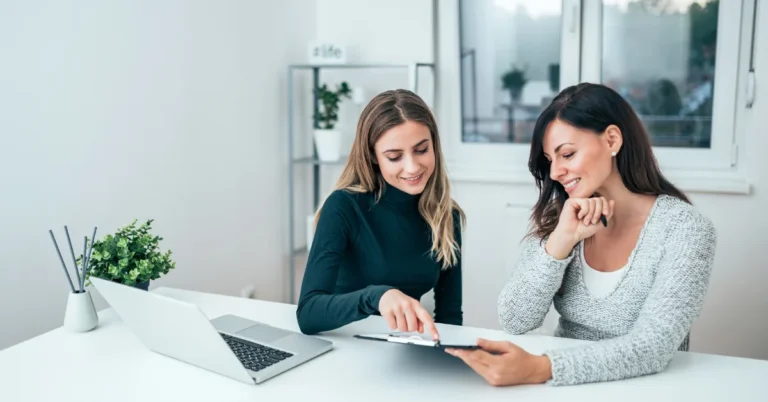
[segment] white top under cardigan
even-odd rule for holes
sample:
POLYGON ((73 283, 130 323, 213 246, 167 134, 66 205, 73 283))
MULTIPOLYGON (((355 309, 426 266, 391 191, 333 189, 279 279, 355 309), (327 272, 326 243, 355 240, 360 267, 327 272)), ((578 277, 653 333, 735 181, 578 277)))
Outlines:
POLYGON ((610 294, 618 285, 624 275, 626 269, 626 265, 615 271, 608 272, 598 271, 591 267, 587 262, 585 258, 584 245, 583 240, 579 245, 583 279, 589 293, 596 297, 601 298, 610 294))

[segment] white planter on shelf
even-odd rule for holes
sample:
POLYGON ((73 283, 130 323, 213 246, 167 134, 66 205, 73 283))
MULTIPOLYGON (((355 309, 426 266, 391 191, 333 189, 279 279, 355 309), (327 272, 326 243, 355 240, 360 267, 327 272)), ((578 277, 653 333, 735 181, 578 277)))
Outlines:
POLYGON ((319 160, 325 162, 329 162, 338 161, 341 156, 341 151, 342 135, 340 131, 331 129, 315 129, 314 134, 314 138, 319 160))

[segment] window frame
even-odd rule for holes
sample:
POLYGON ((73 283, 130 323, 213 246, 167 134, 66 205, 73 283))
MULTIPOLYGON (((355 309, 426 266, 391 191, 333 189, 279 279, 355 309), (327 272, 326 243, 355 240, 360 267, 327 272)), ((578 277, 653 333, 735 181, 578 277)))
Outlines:
MULTIPOLYGON (((715 96, 713 110, 712 147, 707 149, 654 147, 654 152, 665 174, 685 191, 695 191, 745 194, 750 192, 750 184, 744 171, 744 160, 739 160, 737 152, 745 137, 739 130, 741 117, 747 108, 747 79, 752 41, 754 2, 750 0, 735 0, 727 3, 731 8, 725 8, 721 0, 718 18, 718 35, 715 71, 715 96), (722 60, 737 60, 737 63, 729 63, 722 60)), ((462 85, 460 50, 460 11, 459 0, 435 0, 435 58, 437 62, 435 111, 439 121, 443 147, 450 177, 456 181, 490 182, 522 184, 534 183, 527 167, 529 145, 517 143, 485 143, 463 142, 462 85)), ((583 81, 600 82, 602 65, 602 0, 563 0, 562 14, 560 74, 561 88, 583 81), (576 65, 569 69, 564 65, 576 65)))

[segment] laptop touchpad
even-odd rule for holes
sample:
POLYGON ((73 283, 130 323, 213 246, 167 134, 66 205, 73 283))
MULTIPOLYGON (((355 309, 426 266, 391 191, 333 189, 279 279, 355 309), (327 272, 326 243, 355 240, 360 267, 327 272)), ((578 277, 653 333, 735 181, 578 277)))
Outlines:
POLYGON ((289 334, 287 331, 266 325, 257 324, 237 332, 237 335, 254 340, 256 342, 271 343, 289 334))

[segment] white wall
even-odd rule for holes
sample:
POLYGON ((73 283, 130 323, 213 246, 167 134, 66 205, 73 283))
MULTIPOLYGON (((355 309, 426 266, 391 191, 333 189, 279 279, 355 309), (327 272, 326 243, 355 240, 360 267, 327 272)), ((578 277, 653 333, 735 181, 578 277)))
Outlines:
POLYGON ((0 211, 0 349, 61 325, 68 287, 47 231, 54 228, 60 245, 66 244, 62 226, 68 224, 77 246, 96 224, 102 236, 135 219, 155 218, 155 232, 165 238, 160 247, 173 250, 177 269, 158 283, 236 296, 246 284, 256 284, 256 297, 282 300, 288 292, 276 284, 285 283, 286 210, 286 65, 305 61, 307 45, 315 30, 315 2, 311 0, 251 1, 65 1, 33 2, 18 0, 0 3, 0 211))
MULTIPOLYGON (((718 231, 718 249, 708 297, 701 316, 693 328, 692 350, 696 351, 768 359, 768 299, 764 295, 768 277, 760 246, 766 243, 761 238, 768 221, 763 207, 768 204, 768 160, 760 155, 768 146, 768 138, 761 134, 759 116, 768 114, 768 83, 758 78, 757 101, 746 117, 745 132, 749 133, 748 146, 741 157, 746 161, 754 192, 750 195, 725 195, 706 193, 690 193, 694 203, 713 220, 718 231)), ((535 188, 529 185, 498 184, 462 181, 454 182, 455 196, 467 213, 469 226, 465 235, 464 254, 464 308, 466 325, 499 328, 496 313, 496 298, 517 256, 517 247, 526 229, 530 209, 536 198, 535 188)), ((354 44, 361 47, 376 47, 380 54, 391 54, 396 51, 407 52, 402 48, 422 51, 422 39, 430 37, 424 24, 399 24, 387 33, 396 32, 397 37, 409 37, 416 45, 410 47, 399 41, 381 42, 379 30, 349 27, 345 30, 347 37, 354 38, 354 44)), ((768 36, 758 28, 768 23, 768 8, 762 8, 758 17, 757 50, 756 58, 757 76, 768 73, 764 68, 768 63, 768 36)), ((395 2, 389 11, 401 13, 411 20, 418 13, 424 22, 432 19, 432 11, 419 2, 403 10, 401 2, 395 2)), ((443 136, 460 135, 457 127, 440 123, 443 136)), ((376 15, 385 14, 390 2, 376 5, 376 15)), ((551 315, 545 329, 551 329, 555 323, 551 315)), ((342 14, 335 19, 349 18, 354 14, 342 14)), ((460 111, 459 105, 451 105, 451 110, 460 111)), ((444 94, 452 88, 439 88, 444 94)), ((452 116, 442 116, 442 122, 452 116)), ((336 0, 332 3, 346 3, 341 0, 336 0)))

